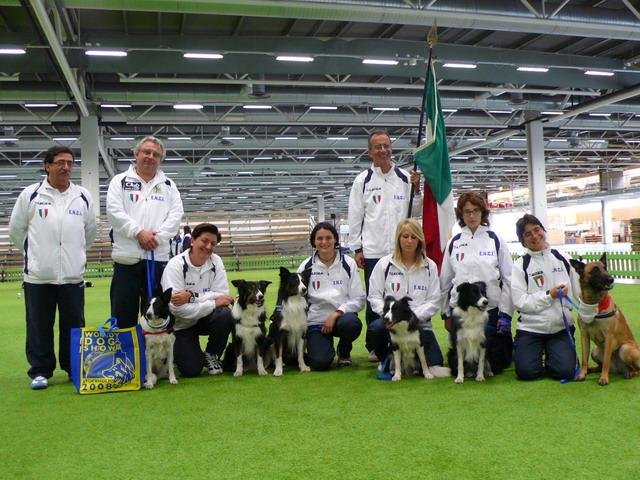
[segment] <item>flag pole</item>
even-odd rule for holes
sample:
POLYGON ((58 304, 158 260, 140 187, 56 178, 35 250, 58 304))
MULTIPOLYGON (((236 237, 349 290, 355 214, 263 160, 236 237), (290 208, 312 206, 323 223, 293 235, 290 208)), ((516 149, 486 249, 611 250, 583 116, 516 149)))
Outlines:
MULTIPOLYGON (((428 34, 427 38, 427 42, 429 45, 429 50, 427 66, 425 77, 425 84, 422 95, 422 101, 420 111, 420 115, 416 148, 418 148, 422 144, 424 127, 426 102, 428 91, 428 80, 431 68, 433 47, 437 42, 437 25, 435 19, 433 25, 428 34)), ((413 206, 413 202, 415 195, 415 187, 412 183, 409 202, 408 215, 410 219, 413 206)), ((413 171, 417 171, 417 163, 414 158, 413 171)))

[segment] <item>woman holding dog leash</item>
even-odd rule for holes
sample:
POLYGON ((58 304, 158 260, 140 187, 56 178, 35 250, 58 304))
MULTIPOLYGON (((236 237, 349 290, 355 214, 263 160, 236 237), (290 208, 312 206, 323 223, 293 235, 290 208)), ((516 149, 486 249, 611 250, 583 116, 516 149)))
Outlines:
MULTIPOLYGON (((512 358, 511 315, 513 308, 511 304, 510 289, 512 265, 511 255, 504 241, 489 228, 489 210, 483 197, 475 192, 467 192, 459 196, 455 211, 457 219, 462 231, 450 239, 445 250, 441 269, 440 280, 442 299, 442 316, 445 321, 445 327, 453 337, 453 324, 452 311, 457 302, 456 286, 464 282, 484 281, 487 287, 489 321, 486 329, 487 347, 487 356, 493 374, 500 373, 511 364, 512 358)), ((455 345, 455 338, 451 338, 451 342, 455 345)))
POLYGON ((341 253, 338 233, 334 226, 327 222, 320 222, 313 229, 310 235, 310 244, 315 250, 313 255, 302 262, 298 270, 299 273, 310 269, 310 278, 307 295, 309 306, 307 317, 308 324, 307 337, 307 351, 309 366, 316 371, 328 369, 333 361, 336 352, 333 346, 333 337, 339 337, 337 346, 339 366, 350 366, 352 362, 350 355, 353 343, 360 335, 362 324, 358 317, 358 313, 365 305, 366 296, 355 260, 341 253))
POLYGON ((580 289, 578 277, 566 256, 556 250, 550 248, 546 240, 546 231, 540 220, 533 215, 526 214, 516 222, 517 237, 528 252, 515 262, 511 285, 513 304, 519 312, 518 326, 514 346, 514 360, 517 377, 522 380, 530 380, 539 378, 547 374, 552 378, 562 380, 573 380, 576 367, 576 354, 573 338, 573 318, 567 304, 561 304, 561 297, 569 296, 576 298, 580 289))
POLYGON ((391 296, 398 300, 406 296, 411 297, 410 307, 420 322, 420 333, 428 366, 434 376, 450 376, 449 369, 437 368, 443 366, 443 356, 432 329, 431 318, 440 307, 440 287, 436 263, 426 256, 424 235, 421 225, 415 219, 409 218, 399 222, 396 228, 394 253, 381 258, 374 268, 370 280, 369 301, 372 309, 379 318, 370 323, 371 337, 376 354, 383 364, 390 352, 390 337, 382 318, 385 297, 391 296))

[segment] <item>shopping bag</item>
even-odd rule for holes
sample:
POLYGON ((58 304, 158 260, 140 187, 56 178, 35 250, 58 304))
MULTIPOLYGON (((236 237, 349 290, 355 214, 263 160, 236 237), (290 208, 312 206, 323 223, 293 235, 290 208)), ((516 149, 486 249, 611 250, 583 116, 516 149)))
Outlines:
POLYGON ((71 380, 80 394, 88 394, 139 390, 143 384, 146 370, 145 361, 144 342, 140 326, 129 328, 119 329, 115 318, 111 317, 105 321, 103 325, 95 327, 71 328, 71 380))

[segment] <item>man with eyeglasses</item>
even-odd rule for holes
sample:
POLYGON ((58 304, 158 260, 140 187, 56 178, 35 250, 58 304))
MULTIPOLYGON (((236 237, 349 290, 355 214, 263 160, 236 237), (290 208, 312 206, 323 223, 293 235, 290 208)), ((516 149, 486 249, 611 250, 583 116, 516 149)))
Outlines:
POLYGON ((59 316, 59 343, 58 356, 60 367, 70 375, 70 328, 84 326, 84 275, 86 260, 86 248, 93 242, 96 232, 96 221, 92 197, 87 190, 71 181, 74 159, 72 150, 63 146, 53 146, 44 155, 44 167, 46 178, 25 188, 18 197, 10 218, 9 229, 10 238, 15 245, 22 249, 24 257, 24 295, 26 315, 26 353, 32 390, 46 389, 56 367, 56 358, 54 346, 54 325, 57 308, 59 316))
POLYGON ((126 171, 115 176, 110 182, 107 194, 107 217, 112 227, 112 257, 114 261, 114 270, 110 289, 111 315, 117 319, 119 327, 124 328, 136 325, 142 308, 148 300, 147 285, 147 271, 153 274, 151 279, 153 294, 159 288, 161 276, 169 258, 170 241, 179 227, 183 214, 183 205, 176 184, 159 168, 166 150, 160 140, 150 135, 141 139, 133 149, 135 161, 126 171))
MULTIPOLYGON (((392 152, 391 139, 386 131, 376 130, 368 136, 368 153, 372 161, 371 167, 359 174, 353 182, 350 194, 348 212, 349 236, 349 246, 355 253, 355 260, 360 268, 364 268, 366 292, 369 293, 369 278, 378 260, 394 251, 394 237, 397 224, 409 216, 409 206, 412 184, 415 195, 412 213, 419 213, 422 209, 422 198, 420 192, 420 173, 414 170, 410 173, 399 167, 391 160, 392 152)), ((369 334, 368 328, 365 342, 370 361, 377 362, 369 334)), ((366 320, 367 326, 377 318, 367 302, 366 320)))

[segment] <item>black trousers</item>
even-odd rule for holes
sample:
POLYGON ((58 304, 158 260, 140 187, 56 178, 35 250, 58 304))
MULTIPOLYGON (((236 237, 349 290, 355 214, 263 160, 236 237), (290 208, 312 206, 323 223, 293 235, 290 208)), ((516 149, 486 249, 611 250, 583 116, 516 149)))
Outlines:
POLYGON ((334 326, 333 332, 329 334, 325 334, 321 332, 320 325, 315 325, 307 329, 306 340, 307 358, 310 368, 315 371, 327 370, 331 365, 336 354, 333 343, 333 337, 338 337, 337 351, 339 358, 349 358, 352 348, 353 341, 357 339, 361 332, 362 324, 356 313, 351 312, 343 315, 337 320, 334 326))
MULTIPOLYGON (((369 302, 367 301, 366 305, 365 320, 367 327, 365 337, 365 347, 369 352, 375 349, 375 342, 372 338, 369 327, 370 323, 378 318, 378 315, 372 310, 369 302)), ((375 266, 380 259, 378 258, 365 258, 364 273, 364 277, 366 293, 368 298, 369 292, 369 288, 370 276, 375 266)))
MULTIPOLYGON (((148 303, 147 284, 147 261, 144 260, 132 265, 125 265, 114 262, 114 269, 110 289, 111 316, 117 318, 119 328, 126 328, 135 326, 144 306, 148 303)), ((155 261, 155 275, 153 289, 153 295, 157 295, 160 290, 160 280, 167 262, 161 262, 155 261)))
POLYGON ((30 367, 27 373, 32 378, 39 376, 50 378, 53 374, 56 364, 56 358, 54 348, 54 326, 57 307, 59 315, 58 329, 59 333, 58 357, 61 368, 70 374, 70 329, 76 327, 81 327, 85 326, 84 311, 84 283, 56 285, 50 284, 36 284, 23 282, 26 314, 26 356, 30 367))
POLYGON ((230 308, 225 307, 215 308, 211 314, 198 320, 194 326, 188 328, 175 331, 174 360, 182 376, 187 377, 199 376, 205 364, 204 354, 200 344, 199 336, 208 336, 208 340, 204 351, 217 356, 221 359, 234 323, 230 308))

